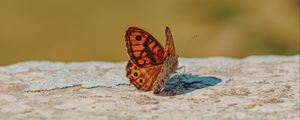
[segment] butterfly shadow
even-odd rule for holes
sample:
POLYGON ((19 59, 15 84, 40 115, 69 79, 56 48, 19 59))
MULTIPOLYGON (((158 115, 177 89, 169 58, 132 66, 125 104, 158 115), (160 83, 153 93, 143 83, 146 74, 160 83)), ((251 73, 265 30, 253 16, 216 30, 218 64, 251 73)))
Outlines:
POLYGON ((166 82, 165 87, 158 95, 163 96, 172 96, 179 95, 191 92, 195 90, 200 89, 207 87, 216 85, 222 81, 221 79, 216 77, 210 76, 201 76, 189 74, 177 74, 172 77, 166 82))

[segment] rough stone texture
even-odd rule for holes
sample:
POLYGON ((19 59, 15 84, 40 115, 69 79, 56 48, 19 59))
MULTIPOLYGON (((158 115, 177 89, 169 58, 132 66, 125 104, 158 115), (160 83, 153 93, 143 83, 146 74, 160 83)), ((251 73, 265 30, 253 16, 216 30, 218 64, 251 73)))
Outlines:
POLYGON ((79 62, 65 63, 59 62, 37 61, 25 62, 7 66, 0 67, 0 119, 91 119, 195 119, 268 119, 272 120, 277 119, 299 120, 299 55, 293 56, 253 56, 242 59, 237 59, 221 57, 201 58, 180 58, 179 62, 179 66, 185 66, 174 75, 168 83, 163 93, 159 95, 153 95, 152 92, 141 92, 136 90, 126 79, 124 70, 125 62, 120 63, 102 62, 79 62))

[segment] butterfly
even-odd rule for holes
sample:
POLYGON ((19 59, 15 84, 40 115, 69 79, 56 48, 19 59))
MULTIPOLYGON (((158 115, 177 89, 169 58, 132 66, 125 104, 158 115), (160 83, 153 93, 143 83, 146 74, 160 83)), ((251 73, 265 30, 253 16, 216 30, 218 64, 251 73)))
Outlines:
POLYGON ((172 73, 176 71, 178 64, 178 56, 175 51, 175 47, 173 41, 172 35, 169 27, 166 27, 165 33, 167 37, 165 47, 164 49, 161 44, 150 34, 144 30, 136 27, 131 27, 126 31, 125 38, 126 46, 128 55, 130 59, 126 66, 126 70, 127 74, 126 75, 132 85, 133 84, 138 90, 145 91, 150 91, 152 90, 154 94, 160 93, 163 89, 166 83, 169 79, 172 73))

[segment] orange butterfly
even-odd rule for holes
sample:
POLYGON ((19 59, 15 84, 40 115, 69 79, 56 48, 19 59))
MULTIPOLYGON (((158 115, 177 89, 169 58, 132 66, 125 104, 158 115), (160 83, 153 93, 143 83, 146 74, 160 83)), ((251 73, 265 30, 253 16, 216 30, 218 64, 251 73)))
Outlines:
POLYGON ((130 27, 126 32, 125 39, 127 51, 130 58, 127 64, 126 68, 127 76, 132 84, 138 89, 142 91, 148 91, 153 90, 153 93, 156 94, 160 93, 163 89, 166 82, 169 78, 172 73, 174 73, 177 68, 178 64, 178 55, 176 54, 172 36, 170 29, 167 26, 165 32, 167 38, 165 48, 163 48, 159 42, 149 33, 139 28, 135 27, 130 27))

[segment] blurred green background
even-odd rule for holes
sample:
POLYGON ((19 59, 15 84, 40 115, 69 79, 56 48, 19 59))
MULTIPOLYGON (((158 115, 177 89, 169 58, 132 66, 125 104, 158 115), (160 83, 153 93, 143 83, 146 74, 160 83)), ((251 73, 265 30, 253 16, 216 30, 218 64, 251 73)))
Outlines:
POLYGON ((177 52, 183 57, 199 57, 218 56, 241 57, 252 55, 263 55, 267 54, 288 55, 299 54, 299 0, 188 0, 120 0, 0 0, 0 55, 1 53, 0 65, 6 65, 22 61, 35 60, 70 61, 124 61, 128 59, 125 47, 124 36, 126 29, 131 26, 136 26, 144 29, 154 35, 164 46, 165 40, 164 30, 167 25, 171 28, 173 35, 177 52))

